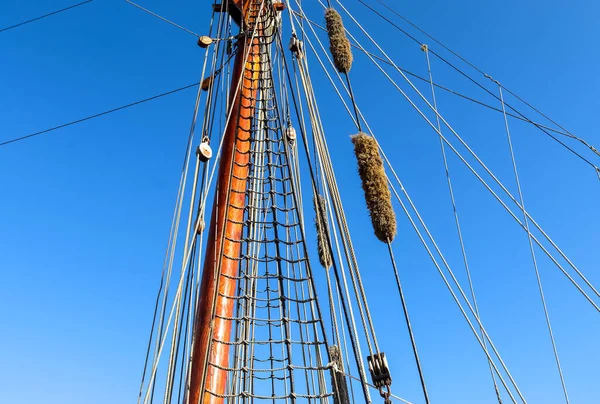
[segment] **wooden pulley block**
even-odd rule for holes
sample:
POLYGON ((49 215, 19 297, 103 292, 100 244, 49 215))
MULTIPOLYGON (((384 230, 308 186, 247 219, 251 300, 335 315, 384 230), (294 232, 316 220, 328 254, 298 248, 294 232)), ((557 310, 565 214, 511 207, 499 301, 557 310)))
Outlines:
POLYGON ((207 77, 202 81, 201 85, 201 89, 204 91, 208 91, 211 86, 212 86, 214 79, 212 75, 207 77))
POLYGON ((197 154, 201 162, 207 162, 211 158, 213 153, 208 141, 204 141, 198 146, 197 150, 197 154))
POLYGON ((204 231, 205 227, 205 222, 203 217, 201 217, 198 219, 197 228, 197 233, 198 235, 202 233, 204 231))
POLYGON ((197 43, 199 47, 203 48, 207 48, 209 46, 214 42, 212 38, 208 36, 200 36, 197 43))
POLYGON ((290 126, 288 126, 285 131, 286 139, 287 137, 288 142, 293 143, 296 139, 296 132, 294 127, 290 126))
POLYGON ((290 51, 296 55, 298 57, 302 57, 303 53, 303 44, 301 40, 297 38, 295 34, 291 37, 289 44, 289 47, 290 51))

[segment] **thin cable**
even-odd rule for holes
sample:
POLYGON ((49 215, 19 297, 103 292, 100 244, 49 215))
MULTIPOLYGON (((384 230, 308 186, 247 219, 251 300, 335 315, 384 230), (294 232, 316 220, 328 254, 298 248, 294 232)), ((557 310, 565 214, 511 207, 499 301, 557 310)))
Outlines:
MULTIPOLYGON (((431 251, 420 234, 419 230, 415 228, 416 231, 428 252, 440 274, 448 287, 450 292, 454 298, 479 343, 483 346, 481 339, 478 335, 462 306, 458 301, 456 295, 450 286, 445 277, 431 251)), ((310 40, 306 37, 307 42, 312 49, 329 79, 345 107, 351 119, 355 119, 351 111, 328 72, 318 55, 310 40)), ((521 397, 522 397, 520 392, 502 359, 499 355, 494 345, 484 329, 483 330, 486 338, 489 342, 494 352, 498 357, 504 369, 521 397)), ((474 314, 474 312, 460 285, 451 271, 449 272, 472 313, 474 314)), ((496 372, 514 403, 516 402, 510 390, 498 370, 495 364, 493 364, 496 372)), ((404 188, 382 150, 381 151, 383 156, 398 181, 401 185, 401 189, 405 192, 404 188)), ((444 264, 448 269, 449 267, 434 240, 433 242, 436 250, 444 262, 444 264)), ((417 212, 419 219, 430 237, 432 237, 427 228, 425 227, 421 217, 417 212)), ((327 58, 331 66, 333 66, 331 59, 328 56, 327 58)), ((478 317, 475 318, 481 327, 482 325, 478 317)), ((409 214, 408 216, 414 226, 416 226, 409 214)), ((322 49, 326 56, 328 55, 320 43, 322 49)), ((397 197, 399 197, 392 185, 392 190, 395 192, 397 197)), ((404 205, 400 198, 399 200, 404 209, 404 205)), ((412 207, 416 210, 416 209, 409 198, 412 207)), ((367 129, 372 133, 369 127, 367 122, 367 129)), ((341 77, 338 73, 338 78, 342 81, 341 77)), ((364 117, 361 112, 361 116, 364 121, 364 117)), ((446 143, 451 147, 453 145, 446 143)), ((486 351, 486 355, 489 356, 489 355, 486 351)), ((447 142, 445 138, 443 139, 447 142)))
MULTIPOLYGON (((375 60, 371 59, 373 62, 396 88, 409 102, 423 118, 436 132, 473 174, 520 226, 525 230, 524 225, 500 197, 469 163, 465 158, 435 126, 401 89, 397 84, 375 60)), ((578 284, 535 236, 532 237, 535 242, 570 281, 596 310, 600 313, 600 308, 582 288, 578 284)), ((313 51, 323 70, 348 113, 351 120, 355 119, 353 113, 346 103, 341 93, 308 37, 305 39, 313 51)), ((529 218, 535 226, 586 283, 599 297, 600 295, 596 290, 576 267, 528 213, 529 218)), ((509 196, 512 201, 518 204, 518 202, 508 191, 502 184, 460 137, 457 137, 482 166, 486 171, 503 190, 509 196)), ((384 152, 381 148, 382 156, 387 163, 397 180, 399 180, 384 152)), ((333 64, 321 42, 318 42, 320 46, 332 68, 333 64)), ((459 135, 452 129, 438 112, 434 111, 451 131, 457 136, 459 135)), ((341 86, 348 92, 338 72, 338 78, 341 82, 341 86)), ((366 123, 364 116, 359 108, 362 119, 366 123)), ((372 133, 368 124, 367 129, 372 133)))
MULTIPOLYGON (((502 109, 498 108, 486 103, 434 82, 433 85, 437 88, 456 96, 494 111, 502 113, 502 109)), ((565 136, 570 136, 569 132, 565 130, 561 130, 544 125, 538 122, 532 121, 512 113, 506 112, 507 116, 533 125, 540 128, 565 136)), ((382 57, 372 53, 363 48, 353 41, 350 41, 350 45, 361 52, 381 62, 390 66, 394 65, 382 57)), ((314 21, 308 18, 304 15, 296 11, 292 11, 296 16, 306 21, 310 24, 326 33, 326 28, 320 25, 314 21)), ((412 72, 404 68, 398 66, 398 69, 408 75, 424 82, 429 83, 429 79, 412 72)), ((349 33, 351 37, 353 36, 349 33)))
POLYGON ((91 2, 94 0, 87 0, 82 2, 72 5, 62 9, 57 10, 41 16, 10 26, 0 29, 0 33, 28 24, 32 22, 40 20, 63 12, 83 5, 91 2))
MULTIPOLYGON (((519 209, 521 207, 518 201, 508 190, 504 185, 493 173, 447 121, 444 117, 437 112, 426 98, 412 82, 397 67, 389 57, 378 44, 348 11, 344 7, 338 0, 338 4, 343 8, 363 32, 378 49, 393 65, 411 87, 444 124, 490 176, 494 181, 517 206, 519 209)), ((458 151, 435 126, 423 112, 406 93, 398 85, 377 62, 373 60, 374 63, 390 81, 402 95, 428 124, 444 141, 451 149, 476 176, 505 208, 525 231, 525 226, 496 194, 491 189, 483 179, 476 172, 458 151)), ((600 293, 553 241, 529 213, 525 212, 531 222, 542 234, 546 239, 566 261, 596 295, 600 298, 600 293)), ((581 288, 549 253, 532 234, 533 239, 561 270, 575 285, 598 311, 600 311, 600 307, 593 302, 581 288)))
POLYGON ((596 148, 583 139, 573 134, 564 127, 539 110, 519 96, 507 88, 500 84, 501 88, 507 91, 507 92, 545 118, 553 124, 557 126, 565 132, 566 132, 565 136, 568 136, 582 143, 596 154, 600 156, 600 151, 596 148))
MULTIPOLYGON (((546 322, 554 353, 554 355, 558 370, 566 403, 569 404, 569 400, 565 382, 554 337, 550 319, 545 299, 541 278, 538 267, 528 219, 525 208, 523 195, 517 168, 511 136, 507 117, 504 115, 504 120, 509 147, 511 156, 513 171, 515 177, 520 203, 522 208, 524 224, 526 228, 531 256, 536 275, 536 277, 546 322)), ((504 101, 502 86, 498 83, 498 87, 503 110, 504 110, 504 101)))
POLYGON ((47 129, 16 138, 5 141, 0 143, 0 147, 13 143, 44 134, 60 129, 96 118, 102 116, 128 108, 137 105, 169 95, 197 86, 201 83, 198 82, 182 87, 163 93, 131 103, 99 113, 80 119, 47 129))
POLYGON ((421 384, 425 400, 427 404, 430 402, 422 369, 414 336, 402 287, 400 278, 391 244, 391 243, 388 239, 387 245, 392 265, 399 294, 407 328, 409 335, 421 384))
MULTIPOLYGON (((456 57, 487 78, 490 78, 490 76, 456 52, 451 49, 402 15, 386 4, 381 0, 375 0, 390 11, 436 43, 456 57)), ((500 83, 496 83, 503 89, 530 108, 555 125, 565 132, 567 132, 563 134, 579 141, 600 156, 600 151, 582 139, 574 135, 564 127, 512 91, 500 83)))
MULTIPOLYGON (((447 160, 445 144, 440 136, 441 151, 446 177, 450 197, 453 211, 454 219, 464 264, 469 286, 471 296, 476 315, 480 317, 479 309, 476 297, 470 269, 468 262, 466 251, 458 214, 453 188, 450 176, 449 166, 447 160)), ((422 48, 425 54, 426 58, 429 80, 432 96, 432 103, 435 111, 438 111, 437 101, 434 87, 428 46, 424 44, 422 48)), ((488 364, 496 396, 499 404, 502 404, 502 402, 492 365, 488 358, 488 364)), ((436 119, 437 129, 441 134, 442 128, 439 116, 436 113, 436 119)), ((483 337, 483 331, 482 336, 484 346, 484 350, 487 350, 487 343, 483 337)))
POLYGON ((197 37, 201 36, 192 31, 180 25, 169 20, 164 17, 133 2, 129 0, 124 0, 128 3, 153 16, 158 18, 184 31, 197 37))
MULTIPOLYGON (((431 254, 429 247, 425 245, 433 260, 441 275, 462 312, 466 320, 470 326, 475 336, 482 346, 483 346, 481 338, 478 335, 462 306, 457 300, 456 295, 447 282, 445 277, 441 271, 436 261, 431 254)), ((320 63, 324 71, 330 80, 342 102, 345 106, 348 113, 352 119, 355 119, 350 109, 347 105, 336 86, 333 82, 331 77, 319 57, 309 38, 305 35, 307 42, 312 49, 320 63)), ((485 329, 483 329, 485 336, 489 342, 494 352, 498 357, 503 367, 520 396, 522 397, 521 393, 511 375, 495 347, 491 340, 485 331, 485 329)), ((494 368, 503 384, 506 388, 508 393, 512 400, 516 403, 516 402, 511 392, 503 378, 499 372, 495 364, 493 364, 494 368)), ((449 269, 453 279, 470 309, 473 313, 473 310, 469 302, 453 274, 451 270, 449 269)), ((448 264, 444 259, 434 241, 438 254, 442 257, 447 268, 449 268, 448 264)), ((331 61, 321 43, 319 43, 329 62, 333 66, 331 61)), ((478 317, 475 318, 481 327, 482 329, 483 327, 478 317)), ((389 165, 389 163, 382 149, 382 153, 389 165)), ((372 133, 372 132, 365 121, 368 130, 372 133)), ((486 356, 489 357, 489 353, 485 350, 486 356)), ((342 81, 341 77, 338 72, 338 77, 342 81)), ((413 207, 413 209, 417 209, 412 205, 412 201, 411 200, 411 204, 413 207)), ((361 115, 364 120, 364 115, 363 117, 361 113, 361 115)), ((403 191, 405 189, 402 187, 403 191)), ((422 220, 419 215, 420 220, 422 220)), ((430 237, 432 236, 428 233, 430 237)), ((421 238, 422 242, 424 240, 421 238)), ((523 399, 524 403, 526 401, 523 399)), ((318 40, 318 36, 316 39, 318 40)))
MULTIPOLYGON (((340 230, 356 296, 360 296, 364 305, 364 312, 358 299, 359 310, 366 334, 368 331, 366 321, 372 334, 374 345, 377 352, 380 352, 378 343, 366 296, 352 242, 340 196, 329 153, 318 109, 315 106, 315 121, 320 129, 316 132, 315 143, 320 150, 318 155, 323 154, 323 163, 319 157, 321 164, 325 163, 325 176, 329 185, 334 203, 334 209, 340 230)), ((317 106, 315 96, 312 90, 312 85, 308 71, 308 66, 305 60, 304 72, 308 81, 313 99, 313 105, 317 106)), ((324 48, 311 25, 308 25, 323 50, 324 48)), ((357 104, 354 102, 355 112, 360 115, 357 104)), ((296 1, 302 13, 305 13, 298 1, 296 1)), ((358 128, 359 119, 354 120, 358 128)), ((347 94, 352 98, 350 90, 347 94)), ((310 40, 306 37, 311 47, 310 40)), ((339 71, 337 76, 341 78, 339 71)), ((328 54, 324 53, 329 58, 328 54)), ((300 28, 304 31, 303 27, 300 28)), ((367 339, 370 348, 370 344, 367 339)))
MULTIPOLYGON (((339 275, 337 268, 336 262, 334 259, 333 264, 334 273, 338 287, 338 290, 342 296, 341 302, 344 313, 344 317, 348 328, 351 344, 353 349, 357 367, 361 378, 361 384, 366 403, 371 403, 370 393, 366 387, 366 374, 364 369, 364 365, 360 351, 360 345, 356 338, 356 327, 353 320, 355 316, 349 315, 348 311, 352 312, 352 305, 348 306, 344 300, 339 275)), ((302 138, 312 184, 314 193, 317 192, 315 176, 308 146, 309 145, 305 128, 302 124, 302 120, 299 120, 302 138)), ((295 93, 293 89, 289 68, 284 58, 283 61, 287 78, 290 85, 291 98, 297 115, 299 115, 298 104, 295 93)), ((330 237, 325 227, 326 238, 330 252, 333 257, 333 250, 330 237)), ((281 32, 278 32, 277 38, 279 46, 282 46, 281 32)), ((299 26, 303 29, 302 25, 299 26)))
MULTIPOLYGON (((504 104, 523 118, 523 119, 532 124, 548 136, 568 150, 583 161, 595 169, 599 169, 596 165, 582 155, 553 135, 541 126, 536 124, 522 113, 508 103, 504 104)), ((493 97, 499 100, 499 97, 493 93, 469 75, 434 51, 430 49, 430 53, 432 54, 462 75, 470 81, 489 94, 493 97)), ((422 44, 418 39, 411 35, 385 16, 367 4, 362 0, 357 0, 362 4, 388 23, 401 32, 420 45, 422 44)), ((564 136, 571 138, 577 138, 568 133, 560 133, 564 136)), ((584 142, 588 147, 598 154, 597 150, 584 142)), ((491 76, 485 74, 487 78, 491 79, 491 76)))
POLYGON ((353 106, 356 117, 356 122, 358 131, 362 133, 362 130, 360 118, 358 112, 356 101, 353 90, 352 89, 350 78, 348 73, 346 71, 345 75, 349 91, 349 94, 351 102, 353 106))

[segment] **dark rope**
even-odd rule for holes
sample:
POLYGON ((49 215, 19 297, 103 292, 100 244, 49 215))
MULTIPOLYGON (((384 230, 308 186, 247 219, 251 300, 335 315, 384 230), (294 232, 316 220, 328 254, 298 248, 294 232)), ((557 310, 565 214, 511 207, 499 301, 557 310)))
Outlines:
POLYGON ((394 272, 399 294, 407 328, 410 338, 414 356, 419 375, 421 385, 426 403, 429 404, 429 398, 421 365, 414 336, 402 287, 398 270, 396 264, 390 240, 388 240, 387 244, 391 262, 394 272))

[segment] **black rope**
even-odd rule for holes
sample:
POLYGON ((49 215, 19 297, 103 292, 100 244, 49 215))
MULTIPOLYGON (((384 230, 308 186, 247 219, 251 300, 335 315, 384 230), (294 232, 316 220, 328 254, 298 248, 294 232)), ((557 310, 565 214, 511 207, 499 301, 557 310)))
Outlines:
MULTIPOLYGON (((475 70, 487 78, 490 76, 487 74, 465 58, 419 27, 415 24, 386 4, 381 0, 375 0, 379 3, 423 34, 435 42, 443 48, 475 70)), ((565 132, 563 135, 571 137, 579 141, 597 154, 600 155, 599 151, 584 140, 574 135, 564 127, 538 109, 518 95, 503 85, 499 83, 498 84, 501 88, 510 94, 553 124, 555 125, 565 132)))
POLYGON ((40 131, 16 138, 11 139, 6 141, 0 142, 0 147, 44 134, 73 125, 93 119, 115 112, 137 105, 173 94, 199 85, 201 83, 195 83, 163 93, 115 108, 73 121, 40 131))
MULTIPOLYGON (((494 111, 501 113, 503 113, 502 109, 498 108, 449 88, 434 82, 433 85, 437 88, 449 93, 494 111)), ((555 133, 570 137, 571 135, 566 129, 560 130, 548 127, 536 122, 533 122, 514 114, 507 112, 507 116, 538 126, 555 133)), ((355 43, 351 42, 350 45, 354 48, 375 59, 390 66, 395 66, 390 61, 378 55, 369 52, 355 43)), ((408 75, 426 83, 430 83, 430 80, 411 71, 396 65, 399 70, 408 75)), ((312 25, 321 30, 326 32, 326 28, 313 21, 300 13, 294 12, 296 16, 308 22, 312 25)), ((555 123, 559 127, 561 126, 555 123)))
POLYGON ((395 259, 390 241, 388 240, 387 244, 391 262, 392 264, 399 294, 406 324, 410 339, 421 384, 426 403, 429 404, 429 398, 422 368, 412 328, 404 295, 395 259))
POLYGON ((359 132, 362 132, 361 120, 359 114, 357 105, 353 91, 351 83, 348 72, 345 73, 346 81, 348 86, 350 98, 352 103, 356 118, 357 128, 359 132))
MULTIPOLYGON (((342 309, 349 333, 351 345, 354 353, 357 367, 360 369, 360 359, 357 349, 358 345, 357 337, 354 333, 351 323, 348 311, 347 303, 344 297, 338 270, 336 260, 332 260, 332 265, 334 272, 336 282, 342 305, 342 309)), ((300 130, 303 141, 304 149, 312 185, 313 193, 318 193, 317 183, 308 145, 308 139, 306 133, 306 128, 302 125, 302 120, 299 120, 300 130)), ((285 59, 283 59, 285 70, 290 90, 295 111, 298 117, 300 112, 295 92, 292 85, 292 81, 289 68, 285 59)), ((359 372, 362 390, 365 398, 365 402, 369 402, 368 384, 362 372, 359 372)), ((328 229, 325 229, 325 234, 330 252, 333 258, 333 250, 331 240, 328 229)), ((282 43, 281 32, 278 32, 277 39, 277 45, 283 47, 282 43)), ((323 211, 320 215, 324 215, 323 211)))
MULTIPOLYGON (((233 295, 226 298, 235 300, 238 311, 235 317, 228 317, 213 312, 213 317, 231 321, 236 325, 235 339, 231 341, 210 340, 238 347, 233 367, 222 367, 206 358, 206 366, 227 371, 231 385, 225 395, 204 391, 216 397, 245 397, 264 398, 256 393, 263 391, 260 382, 266 391, 272 390, 268 400, 284 398, 293 402, 306 398, 311 401, 332 395, 321 388, 312 387, 308 380, 323 379, 322 374, 329 366, 319 362, 319 349, 326 349, 327 343, 316 293, 306 296, 300 291, 312 284, 312 275, 302 275, 302 267, 310 272, 304 235, 294 237, 294 230, 301 228, 299 205, 293 185, 291 162, 275 91, 269 57, 253 64, 254 73, 260 69, 259 78, 246 78, 242 85, 245 90, 255 85, 256 95, 249 98, 242 93, 241 97, 255 106, 250 133, 247 169, 245 197, 243 222, 225 221, 242 226, 243 239, 228 241, 238 243, 243 254, 238 257, 223 256, 240 262, 240 272, 235 277, 239 286, 233 295), (297 366, 292 357, 292 352, 298 352, 296 346, 302 346, 304 366, 297 366), (285 394, 275 387, 275 380, 284 381, 286 388, 285 394), (302 331, 305 327, 315 327, 313 336, 302 331), (281 340, 275 337, 276 327, 285 334, 281 340), (296 329, 301 329, 299 341, 291 339, 292 334, 297 335, 296 329), (321 328, 322 337, 317 336, 318 323, 321 328), (303 311, 311 306, 310 315, 303 311), (284 352, 277 353, 276 347, 282 348, 284 352), (317 358, 317 364, 312 363, 312 356, 317 358), (303 388, 300 381, 307 381, 303 388), (317 313, 311 308, 317 306, 317 313)), ((258 49, 249 48, 249 58, 253 60, 268 54, 265 50, 273 38, 262 33, 255 36, 258 49)), ((242 108, 240 112, 247 119, 249 110, 242 108)))
MULTIPOLYGON (((595 169, 597 168, 595 164, 567 145, 540 125, 531 120, 518 110, 516 108, 505 102, 505 105, 529 123, 533 125, 555 141, 564 147, 583 161, 595 169)), ((489 90, 469 75, 434 51, 429 48, 429 52, 448 65, 494 98, 500 100, 498 96, 489 90)), ((366 3, 362 0, 357 0, 362 4, 390 24, 395 28, 420 45, 422 45, 421 41, 420 41, 382 14, 366 3)), ((574 138, 574 136, 567 133, 560 133, 567 137, 574 138)))
POLYGON ((55 15, 74 8, 81 6, 88 3, 92 2, 94 0, 87 0, 52 12, 51 12, 35 18, 18 23, 17 24, 0 29, 0 33, 22 26, 42 19, 55 15))

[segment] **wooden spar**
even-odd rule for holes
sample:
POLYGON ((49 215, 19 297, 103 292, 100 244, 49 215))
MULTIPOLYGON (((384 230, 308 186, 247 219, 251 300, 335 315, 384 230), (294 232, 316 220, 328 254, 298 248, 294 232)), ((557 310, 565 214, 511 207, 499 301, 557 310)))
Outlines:
MULTIPOLYGON (((235 296, 237 283, 235 279, 239 272, 239 260, 243 227, 244 211, 250 147, 250 134, 255 108, 261 58, 257 39, 252 40, 251 36, 240 38, 233 71, 230 97, 231 113, 224 136, 205 259, 196 313, 194 328, 193 347, 189 380, 188 404, 222 404, 225 400, 219 396, 225 395, 227 382, 227 370, 222 370, 229 366, 230 345, 216 341, 230 341, 232 321, 222 319, 233 317, 235 299, 223 296, 235 296), (236 94, 241 76, 242 82, 236 94), (214 292, 218 286, 218 293, 214 292)), ((250 1, 246 1, 243 8, 239 7, 245 22, 248 18, 250 1)), ((257 27, 254 37, 261 35, 260 27, 257 27)))

